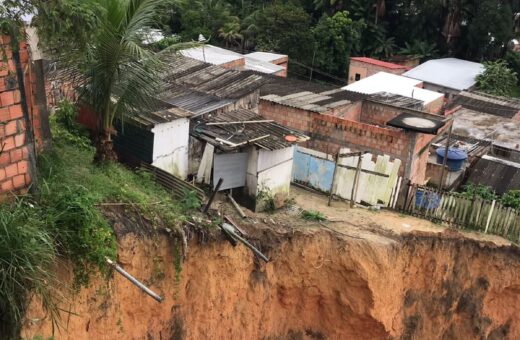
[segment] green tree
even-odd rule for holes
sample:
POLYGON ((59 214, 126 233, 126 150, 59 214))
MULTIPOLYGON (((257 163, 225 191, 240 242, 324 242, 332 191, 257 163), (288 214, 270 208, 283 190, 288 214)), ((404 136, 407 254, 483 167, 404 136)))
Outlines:
POLYGON ((246 20, 247 23, 255 27, 254 39, 257 49, 262 50, 271 50, 287 54, 292 58, 310 64, 312 58, 312 54, 314 43, 312 31, 310 25, 310 16, 299 6, 291 2, 279 2, 277 1, 251 14, 252 20, 246 20))
POLYGON ((41 47, 56 60, 60 58, 63 53, 68 51, 62 47, 69 49, 80 49, 85 52, 84 48, 95 32, 96 27, 100 24, 99 20, 103 14, 103 8, 97 0, 50 0, 36 2, 36 6, 38 15, 34 17, 32 24, 37 28, 41 47))
POLYGON ((241 31, 240 23, 238 17, 233 17, 233 20, 229 22, 224 24, 224 26, 219 29, 219 36, 224 42, 227 47, 231 46, 236 45, 242 42, 243 38, 241 31))
POLYGON ((200 33, 207 38, 219 38, 219 31, 227 24, 237 19, 230 14, 230 6, 226 1, 220 0, 178 0, 174 2, 175 14, 171 26, 178 27, 179 31, 178 33, 182 36, 184 40, 196 40, 200 33))
POLYGON ((405 46, 399 50, 400 54, 418 57, 423 61, 434 57, 438 55, 438 51, 435 45, 429 44, 428 42, 417 40, 415 40, 411 43, 405 42, 405 46))
POLYGON ((504 51, 503 46, 506 46, 513 35, 513 15, 509 1, 485 0, 480 1, 473 1, 469 14, 469 24, 464 38, 467 42, 467 51, 466 56, 475 60, 496 58, 502 56, 504 51))
POLYGON ((508 51, 505 56, 504 59, 506 60, 508 67, 516 73, 517 77, 517 82, 520 82, 520 53, 511 51, 508 51))
POLYGON ((332 17, 325 14, 323 16, 313 30, 315 42, 315 60, 314 65, 320 69, 339 76, 343 78, 346 74, 348 60, 353 46, 358 43, 360 36, 360 32, 363 26, 362 22, 354 22, 349 17, 349 13, 345 11, 335 13, 332 17))
POLYGON ((74 48, 70 48, 63 41, 59 62, 61 67, 68 71, 64 73, 81 79, 79 89, 80 101, 93 110, 97 116, 96 161, 100 162, 115 159, 115 154, 112 149, 113 122, 115 118, 153 109, 156 105, 154 98, 161 85, 159 74, 162 65, 159 59, 160 56, 145 48, 141 40, 142 31, 155 25, 164 1, 158 0, 97 0, 100 9, 100 14, 89 38, 84 41, 84 46, 76 47, 77 42, 71 42, 74 48))
POLYGON ((493 95, 506 96, 510 96, 514 87, 517 82, 517 74, 507 66, 506 62, 502 60, 500 60, 493 62, 484 62, 485 69, 483 73, 477 76, 477 88, 482 91, 493 95))
POLYGON ((510 190, 505 193, 502 196, 500 201, 504 206, 509 207, 516 209, 520 209, 520 190, 510 190))

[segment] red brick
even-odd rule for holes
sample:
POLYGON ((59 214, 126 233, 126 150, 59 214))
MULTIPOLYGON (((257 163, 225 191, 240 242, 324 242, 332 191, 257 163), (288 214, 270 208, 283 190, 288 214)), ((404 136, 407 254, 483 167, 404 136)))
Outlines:
POLYGON ((14 137, 7 137, 0 141, 3 145, 3 153, 5 153, 5 152, 15 148, 15 142, 14 137))
POLYGON ((9 113, 10 119, 17 119, 22 117, 23 116, 21 104, 17 104, 9 107, 9 113))
POLYGON ((13 177, 17 175, 18 175, 18 168, 16 162, 15 164, 11 164, 6 167, 5 168, 6 177, 9 178, 13 177))
POLYGON ((20 147, 20 146, 24 145, 25 141, 25 134, 19 134, 14 137, 15 141, 15 145, 16 147, 20 147))
POLYGON ((18 175, 13 178, 13 184, 14 188, 19 188, 24 187, 26 183, 25 182, 25 175, 23 174, 19 175, 18 175))
POLYGON ((26 160, 22 160, 17 163, 18 168, 18 172, 19 174, 23 174, 27 173, 28 166, 28 162, 26 160))
POLYGON ((6 174, 5 169, 0 169, 0 182, 4 180, 5 178, 6 180, 6 174))
POLYGON ((29 173, 26 173, 25 176, 25 181, 28 186, 31 182, 31 178, 29 173))
POLYGON ((9 120, 10 118, 9 112, 8 108, 0 108, 0 122, 4 122, 9 120))
POLYGON ((9 153, 7 152, 3 152, 1 153, 0 154, 0 167, 3 167, 9 164, 10 164, 10 160, 9 153))
POLYGON ((15 163, 23 159, 24 159, 24 148, 18 148, 10 151, 10 159, 11 163, 15 163))
POLYGON ((17 122, 16 120, 8 122, 5 126, 5 136, 10 136, 16 134, 18 129, 17 128, 17 122))
POLYGON ((0 184, 0 190, 3 192, 8 192, 12 190, 13 190, 13 184, 11 179, 5 181, 0 184))
POLYGON ((15 103, 14 100, 13 91, 8 91, 0 93, 0 105, 5 107, 6 106, 12 105, 15 103))

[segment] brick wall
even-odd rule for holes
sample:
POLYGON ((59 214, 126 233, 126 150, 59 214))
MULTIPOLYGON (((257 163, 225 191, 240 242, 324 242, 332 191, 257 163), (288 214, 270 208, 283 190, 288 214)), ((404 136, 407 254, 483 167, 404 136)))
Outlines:
POLYGON ((358 74, 360 75, 360 80, 380 72, 385 72, 400 75, 407 71, 405 68, 399 69, 393 69, 376 65, 355 60, 351 60, 349 65, 348 82, 350 84, 356 81, 355 79, 355 75, 358 74))
POLYGON ((520 123, 520 111, 518 111, 512 118, 511 117, 512 121, 519 123, 520 123))
MULTIPOLYGON (((26 132, 21 103, 21 95, 18 85, 18 80, 10 46, 10 39, 6 36, 0 36, 0 49, 5 55, 7 62, 0 58, 0 177, 0 198, 5 198, 7 193, 14 192, 24 192, 31 182, 29 148, 26 142, 26 132)), ((40 114, 41 109, 36 100, 36 79, 29 61, 29 52, 26 45, 23 41, 20 45, 20 59, 24 76, 25 94, 29 112, 29 117, 32 122, 34 138, 38 146, 42 146, 42 132, 40 114)))
POLYGON ((360 117, 360 121, 371 124, 380 125, 386 125, 387 122, 400 114, 404 111, 402 108, 369 101, 364 101, 363 103, 362 112, 360 117))
MULTIPOLYGON (((260 99, 259 113, 267 119, 272 119, 282 125, 302 131, 310 136, 311 140, 302 145, 306 147, 330 154, 336 153, 340 147, 348 147, 355 151, 368 151, 374 154, 385 154, 401 160, 403 165, 400 170, 400 175, 404 175, 404 170, 408 160, 410 143, 410 138, 414 138, 413 157, 412 166, 410 170, 410 179, 415 183, 422 183, 425 176, 428 152, 422 148, 429 143, 433 137, 432 135, 409 133, 399 129, 374 125, 370 123, 347 119, 329 114, 321 114, 279 104, 260 99)), ((393 111, 382 111, 382 115, 392 116, 403 112, 397 109, 393 111)), ((374 113, 373 121, 377 120, 374 113)))
POLYGON ((243 70, 245 66, 245 58, 242 58, 235 60, 222 64, 219 65, 219 66, 230 69, 236 69, 243 70))

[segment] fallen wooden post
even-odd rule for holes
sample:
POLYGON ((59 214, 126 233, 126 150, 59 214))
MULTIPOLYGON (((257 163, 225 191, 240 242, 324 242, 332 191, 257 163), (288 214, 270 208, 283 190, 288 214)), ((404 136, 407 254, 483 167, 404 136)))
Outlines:
POLYGON ((242 218, 246 218, 247 217, 246 215, 235 200, 233 198, 231 195, 228 195, 228 197, 235 208, 238 212, 242 218))
POLYGON ((229 233, 226 229, 222 228, 221 229, 222 232, 226 238, 231 244, 234 247, 236 247, 238 243, 231 233, 229 233))
POLYGON ((224 214, 224 219, 228 221, 231 225, 243 235, 247 235, 247 234, 243 229, 238 226, 238 224, 233 221, 229 216, 225 215, 224 214))
POLYGON ((221 178, 220 178, 215 187, 206 205, 203 210, 204 213, 207 213, 218 191, 224 180, 221 178))
POLYGON ((159 302, 162 302, 162 298, 147 287, 128 273, 123 269, 116 263, 108 258, 106 258, 107 263, 112 266, 113 266, 115 270, 127 279, 132 283, 154 299, 159 302))
POLYGON ((225 230, 235 238, 239 241, 241 242, 247 247, 253 251, 253 253, 266 262, 269 262, 269 258, 268 258, 246 240, 237 234, 234 230, 232 225, 225 223, 224 223, 220 226, 222 230, 225 230))

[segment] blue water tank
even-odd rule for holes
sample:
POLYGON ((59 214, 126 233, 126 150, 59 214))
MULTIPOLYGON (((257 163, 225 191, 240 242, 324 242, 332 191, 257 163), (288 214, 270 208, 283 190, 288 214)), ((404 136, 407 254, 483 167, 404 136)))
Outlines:
MULTIPOLYGON (((464 162, 468 158, 466 151, 460 149, 454 148, 449 148, 447 156, 447 164, 449 171, 457 171, 461 169, 464 162)), ((445 152, 445 148, 441 147, 436 150, 437 158, 437 163, 442 164, 444 158, 445 152)))

